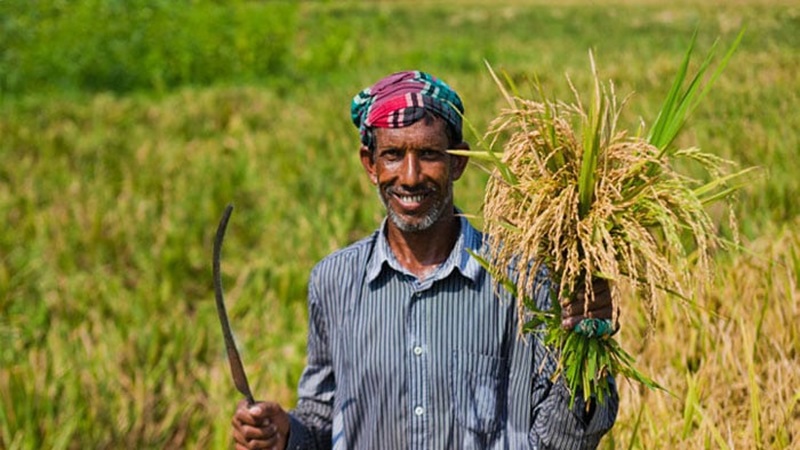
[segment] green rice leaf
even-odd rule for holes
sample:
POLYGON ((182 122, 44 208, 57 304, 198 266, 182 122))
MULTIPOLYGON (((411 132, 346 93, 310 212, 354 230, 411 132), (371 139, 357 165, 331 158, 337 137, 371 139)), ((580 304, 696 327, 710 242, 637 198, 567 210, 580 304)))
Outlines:
POLYGON ((694 110, 702 99, 707 95, 711 88, 727 66, 735 51, 743 39, 746 30, 745 26, 738 34, 732 45, 731 45, 707 83, 705 85, 701 93, 697 97, 694 104, 690 110, 694 110))
POLYGON ((484 62, 491 76, 495 83, 498 87, 503 96, 508 103, 509 107, 513 109, 516 105, 516 102, 513 96, 507 91, 505 86, 500 80, 488 61, 484 60, 484 62))
POLYGON ((742 187, 746 186, 747 181, 743 179, 745 175, 748 175, 759 168, 751 167, 746 169, 714 179, 703 185, 693 190, 694 195, 704 204, 708 204, 727 197, 742 187), (722 186, 728 186, 726 189, 713 193, 722 186), (729 184, 733 180, 741 180, 733 185, 729 184))
POLYGON ((446 152, 455 155, 464 156, 475 159, 498 164, 503 164, 498 158, 495 152, 479 150, 465 150, 451 149, 446 152))
POLYGON ((681 93, 681 88, 687 79, 688 69, 697 36, 697 30, 693 35, 689 46, 671 87, 647 139, 652 144, 661 150, 663 155, 682 129, 688 117, 708 93, 713 85, 727 65, 743 37, 744 28, 739 34, 706 84, 700 90, 700 84, 706 71, 711 65, 717 43, 715 42, 695 75, 690 82, 685 92, 681 93))
POLYGON ((647 137, 647 141, 656 147, 663 150, 672 140, 667 137, 666 130, 671 122, 675 120, 674 116, 674 112, 677 107, 680 89, 684 82, 688 69, 689 64, 696 40, 697 34, 697 30, 695 30, 683 60, 679 67, 670 89, 647 137))
POLYGON ((592 98, 592 103, 584 126, 583 145, 583 152, 579 177, 579 210, 581 218, 585 217, 590 210, 594 194, 595 176, 599 154, 603 121, 601 121, 604 109, 604 97, 602 96, 593 58, 590 52, 590 57, 595 84, 595 94, 592 98))
POLYGON ((504 180, 511 185, 515 185, 517 181, 515 176, 501 160, 497 155, 497 153, 492 150, 491 146, 486 145, 485 141, 471 122, 465 118, 462 118, 463 122, 468 126, 474 136, 478 138, 480 147, 488 149, 483 151, 473 150, 467 150, 449 149, 448 153, 456 155, 471 157, 489 162, 499 169, 504 180))

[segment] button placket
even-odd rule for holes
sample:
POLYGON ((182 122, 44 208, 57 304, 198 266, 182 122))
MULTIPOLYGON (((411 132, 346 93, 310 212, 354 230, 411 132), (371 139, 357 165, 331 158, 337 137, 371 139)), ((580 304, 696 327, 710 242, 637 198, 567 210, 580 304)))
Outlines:
POLYGON ((409 385, 410 433, 410 448, 423 448, 427 432, 428 421, 426 417, 427 410, 428 378, 425 354, 426 343, 426 333, 424 292, 412 289, 409 304, 409 311, 407 316, 406 333, 409 351, 408 353, 409 385))

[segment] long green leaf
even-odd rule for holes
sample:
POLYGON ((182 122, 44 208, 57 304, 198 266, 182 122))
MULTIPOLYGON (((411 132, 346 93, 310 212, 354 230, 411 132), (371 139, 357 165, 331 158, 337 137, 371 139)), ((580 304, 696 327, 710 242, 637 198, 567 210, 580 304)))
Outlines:
POLYGON ((595 94, 592 98, 592 104, 584 128, 585 132, 583 136, 583 152, 579 177, 579 213, 581 218, 586 217, 591 208, 594 195, 595 173, 599 156, 600 145, 602 138, 600 134, 603 127, 603 113, 605 106, 604 98, 602 95, 593 58, 590 52, 590 57, 595 85, 595 94))
POLYGON ((514 98, 507 90, 487 60, 483 60, 492 78, 500 90, 505 100, 509 103, 509 107, 515 108, 516 104, 514 98))
MULTIPOLYGON (((478 141, 478 145, 487 150, 465 150, 449 149, 448 152, 452 154, 470 157, 474 157, 492 163, 500 172, 504 180, 511 185, 515 185, 519 182, 507 165, 505 165, 489 145, 485 141, 473 124, 466 117, 462 116, 463 124, 464 122, 478 141)), ((502 86, 499 87, 504 91, 502 86)))
POLYGON ((706 96, 729 62, 734 52, 742 40, 745 30, 742 29, 708 81, 700 88, 705 73, 711 65, 716 48, 718 42, 715 42, 695 75, 689 83, 685 91, 681 94, 681 89, 687 78, 689 64, 696 41, 697 30, 693 35, 689 46, 669 92, 647 138, 648 142, 660 149, 662 154, 668 151, 670 145, 681 131, 688 117, 696 108, 702 99, 706 96))
POLYGON ((706 96, 708 92, 727 66, 735 51, 738 47, 744 36, 746 28, 742 28, 734 42, 728 50, 718 66, 707 83, 705 84, 703 89, 696 99, 694 104, 691 110, 694 110, 702 99, 706 96))
POLYGON ((734 192, 738 190, 746 185, 746 180, 742 179, 745 175, 759 169, 756 167, 751 167, 713 180, 693 190, 693 194, 704 204, 709 204, 727 197, 734 192), (713 192, 722 186, 728 186, 723 191, 713 192), (732 184, 730 182, 741 178, 739 182, 732 184))
POLYGON ((679 68, 672 85, 652 127, 647 137, 647 141, 659 149, 666 147, 665 140, 665 130, 670 122, 674 120, 673 115, 681 87, 686 77, 691 56, 696 40, 697 34, 697 30, 695 30, 683 60, 679 68))
POLYGON ((451 149, 446 152, 455 155, 464 156, 487 162, 496 163, 498 160, 497 156, 494 152, 481 150, 465 150, 451 149))

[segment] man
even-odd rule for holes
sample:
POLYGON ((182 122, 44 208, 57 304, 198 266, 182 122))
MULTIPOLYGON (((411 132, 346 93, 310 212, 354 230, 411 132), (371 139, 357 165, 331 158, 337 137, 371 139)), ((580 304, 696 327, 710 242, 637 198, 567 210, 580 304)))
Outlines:
MULTIPOLYGON (((593 448, 615 420, 617 408, 616 392, 603 404, 586 408, 579 398, 569 409, 569 395, 562 382, 549 380, 556 364, 537 336, 520 336, 514 300, 501 292, 466 249, 481 250, 485 238, 458 214, 453 203, 453 182, 462 176, 468 159, 448 153, 447 149, 469 149, 462 137, 462 100, 447 84, 425 73, 415 71, 392 74, 355 96, 351 116, 361 135, 360 159, 387 210, 387 218, 374 234, 325 258, 313 269, 309 283, 309 325, 307 365, 298 386, 298 405, 289 414, 274 402, 262 402, 250 408, 241 401, 232 421, 237 448, 475 449, 566 448, 593 448)), ((610 298, 605 284, 585 310, 583 300, 565 309, 564 325, 571 326, 588 316, 604 319, 611 317, 610 298)), ((549 303, 548 280, 540 273, 536 301, 543 308, 549 303)))

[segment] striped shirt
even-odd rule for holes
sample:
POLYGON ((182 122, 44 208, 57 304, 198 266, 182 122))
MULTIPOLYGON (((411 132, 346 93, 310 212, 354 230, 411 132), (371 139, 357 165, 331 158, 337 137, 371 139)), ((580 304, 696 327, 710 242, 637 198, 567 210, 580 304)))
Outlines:
MULTIPOLYGON (((549 381, 555 363, 536 336, 519 336, 515 301, 495 286, 484 269, 468 254, 467 249, 480 250, 484 244, 482 235, 461 217, 459 237, 448 259, 423 281, 404 269, 394 257, 383 232, 385 224, 369 237, 328 256, 313 269, 309 283, 309 327, 307 364, 298 386, 298 404, 290 414, 291 424, 288 449, 457 449, 594 448, 617 417, 616 392, 602 405, 587 411, 579 398, 569 410, 567 392, 562 383, 549 381)), ((547 289, 540 289, 537 302, 543 308, 549 303, 547 289)), ((547 287, 545 276, 538 280, 547 287)))

